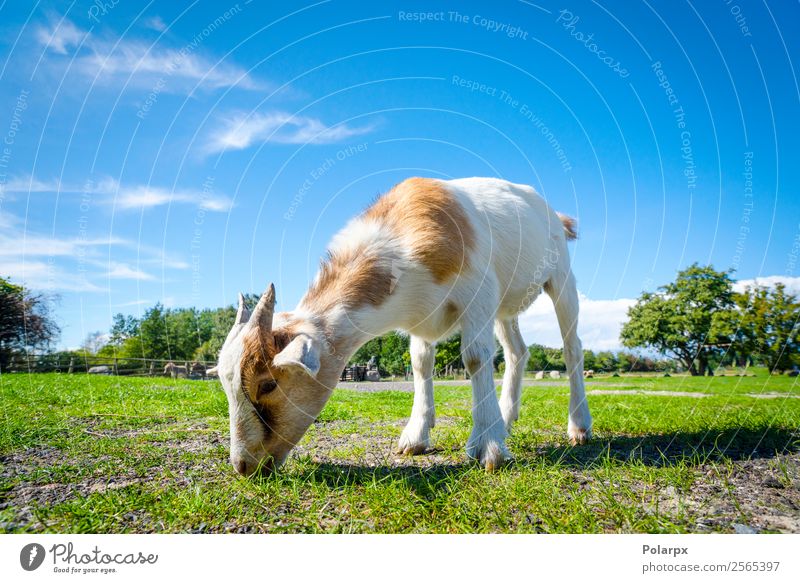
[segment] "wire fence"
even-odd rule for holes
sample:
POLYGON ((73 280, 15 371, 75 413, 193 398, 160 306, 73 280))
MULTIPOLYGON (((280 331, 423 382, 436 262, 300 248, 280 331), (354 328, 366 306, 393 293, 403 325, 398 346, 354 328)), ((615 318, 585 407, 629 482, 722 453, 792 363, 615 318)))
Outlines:
POLYGON ((206 379, 216 375, 207 372, 216 365, 216 361, 191 361, 174 359, 134 358, 121 358, 86 354, 82 355, 48 354, 27 353, 13 355, 0 372, 5 373, 42 373, 51 372, 71 374, 80 373, 123 376, 142 376, 146 377, 163 376, 178 378, 206 379))

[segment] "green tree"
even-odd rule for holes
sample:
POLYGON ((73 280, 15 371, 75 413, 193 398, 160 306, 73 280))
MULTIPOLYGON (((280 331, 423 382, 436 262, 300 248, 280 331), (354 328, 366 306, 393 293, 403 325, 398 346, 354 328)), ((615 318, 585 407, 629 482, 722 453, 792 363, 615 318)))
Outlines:
POLYGON ((164 359, 168 359, 172 357, 169 350, 168 334, 166 324, 166 312, 161 303, 157 303, 156 305, 146 311, 140 322, 139 329, 139 334, 145 358, 164 359))
POLYGON ((800 306, 795 295, 786 292, 784 284, 778 283, 773 290, 760 286, 746 289, 744 293, 736 294, 735 299, 738 310, 738 327, 736 331, 734 346, 737 353, 751 355, 765 364, 771 372, 781 372, 791 368, 798 363, 798 353, 800 349, 800 306))
POLYGON ((733 298, 732 281, 728 272, 718 272, 712 266, 693 265, 679 272, 674 282, 660 288, 658 293, 643 293, 635 305, 628 310, 629 319, 623 327, 620 335, 623 345, 630 348, 639 347, 651 348, 679 359, 693 375, 702 375, 706 373, 711 355, 720 353, 729 342, 731 331, 729 314, 734 304, 733 298))
POLYGON ((109 341, 112 345, 117 346, 121 345, 127 339, 138 335, 139 331, 139 321, 134 316, 118 313, 113 316, 112 325, 110 331, 109 341))
POLYGON ((464 367, 461 355, 461 338, 460 334, 456 334, 445 340, 436 344, 435 367, 436 371, 442 371, 449 367, 456 369, 462 369, 464 367))
POLYGON ((35 293, 21 286, 13 284, 5 278, 0 277, 0 370, 5 370, 14 354, 49 346, 58 336, 60 330, 51 315, 50 310, 53 298, 40 293, 35 293))

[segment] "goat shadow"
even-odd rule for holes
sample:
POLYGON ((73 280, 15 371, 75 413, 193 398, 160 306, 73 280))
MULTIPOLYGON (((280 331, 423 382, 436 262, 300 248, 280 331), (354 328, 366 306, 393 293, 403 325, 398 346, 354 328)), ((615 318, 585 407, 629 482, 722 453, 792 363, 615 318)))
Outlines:
MULTIPOLYGON (((608 463, 632 463, 655 467, 671 467, 683 462, 696 467, 711 463, 771 458, 800 451, 800 429, 794 430, 772 427, 757 427, 691 432, 677 432, 635 436, 598 436, 585 445, 576 447, 565 445, 538 446, 533 448, 515 447, 516 459, 499 471, 512 471, 516 468, 539 467, 544 463, 580 471, 593 469, 608 463)), ((446 487, 446 478, 477 468, 477 464, 469 459, 462 462, 436 463, 427 466, 415 465, 382 465, 374 466, 345 462, 315 462, 301 471, 302 477, 317 482, 321 482, 332 488, 372 484, 381 481, 402 481, 423 496, 429 496, 440 487, 446 487)))

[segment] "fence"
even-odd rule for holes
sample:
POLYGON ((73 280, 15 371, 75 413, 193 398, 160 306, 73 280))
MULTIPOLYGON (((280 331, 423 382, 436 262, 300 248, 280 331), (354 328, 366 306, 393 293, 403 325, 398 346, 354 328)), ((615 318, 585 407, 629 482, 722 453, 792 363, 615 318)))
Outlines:
POLYGON ((88 355, 41 354, 30 353, 13 356, 0 373, 33 373, 56 372, 69 374, 82 373, 129 376, 185 376, 191 378, 206 378, 206 371, 217 364, 213 361, 186 361, 174 359, 122 358, 88 355), (179 370, 173 372, 165 371, 165 367, 171 363, 179 370))

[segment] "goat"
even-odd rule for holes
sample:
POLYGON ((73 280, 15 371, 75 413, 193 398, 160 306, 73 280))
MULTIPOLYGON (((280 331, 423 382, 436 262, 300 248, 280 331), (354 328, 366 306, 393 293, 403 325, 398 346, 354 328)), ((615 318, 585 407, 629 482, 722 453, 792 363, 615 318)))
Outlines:
POLYGON ((564 355, 571 382, 567 434, 574 445, 590 439, 592 422, 584 391, 582 346, 577 334, 578 298, 566 242, 577 237, 573 219, 554 212, 532 187, 490 178, 447 180, 410 178, 395 186, 334 236, 318 274, 294 311, 274 313, 275 289, 271 283, 251 312, 240 293, 237 316, 221 350, 217 369, 228 400, 231 437, 231 463, 240 475, 271 471, 280 466, 328 401, 348 360, 363 343, 390 330, 401 329, 409 332, 415 394, 410 418, 399 439, 397 453, 420 454, 430 447, 430 431, 434 424, 433 372, 436 341, 460 330, 462 359, 471 377, 473 428, 465 449, 490 472, 511 457, 504 442, 513 423, 518 419, 522 379, 529 353, 519 329, 518 314, 527 309, 543 289, 553 300, 564 345, 564 355), (506 363, 500 400, 495 395, 492 364, 495 348, 492 327, 504 350, 506 363))
POLYGON ((178 378, 187 378, 187 369, 185 366, 181 366, 177 365, 172 362, 168 362, 165 366, 164 370, 164 374, 172 377, 173 379, 178 378))

